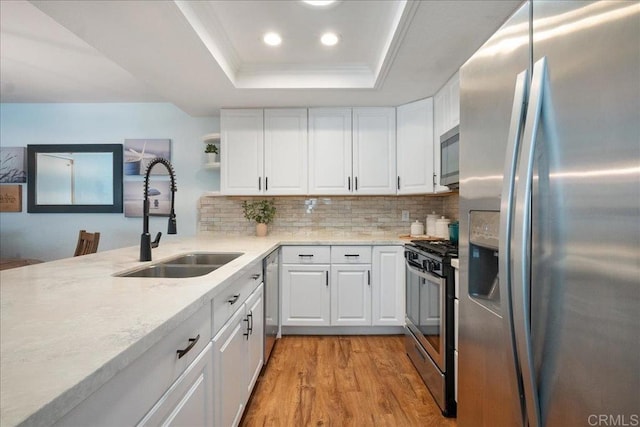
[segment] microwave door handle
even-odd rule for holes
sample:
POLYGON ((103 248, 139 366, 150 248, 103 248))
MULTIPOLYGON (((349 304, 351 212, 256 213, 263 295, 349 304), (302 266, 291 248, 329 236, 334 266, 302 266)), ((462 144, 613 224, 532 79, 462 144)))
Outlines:
POLYGON ((530 427, 540 427, 540 411, 531 339, 530 295, 531 289, 531 230, 533 169, 534 163, 538 129, 542 115, 543 104, 549 101, 544 98, 549 97, 546 56, 534 63, 531 87, 531 94, 528 103, 523 137, 516 195, 518 195, 515 207, 514 224, 514 285, 513 289, 514 297, 514 319, 516 343, 520 360, 527 421, 530 427))
MULTIPOLYGON (((506 365, 510 378, 517 379, 518 375, 516 365, 519 364, 516 346, 513 313, 512 288, 512 274, 511 270, 512 254, 511 241, 512 243, 513 215, 517 162, 520 148, 526 108, 528 81, 528 71, 524 70, 517 75, 514 91, 514 95, 505 158, 501 198, 499 240, 499 286, 502 297, 501 306, 503 313, 503 318, 506 323, 507 342, 510 343, 510 351, 512 358, 506 365)), ((515 387, 521 388, 520 381, 516 381, 515 387)), ((524 402, 520 400, 521 411, 524 407, 524 402)), ((523 393, 520 389, 518 395, 522 397, 523 393)))

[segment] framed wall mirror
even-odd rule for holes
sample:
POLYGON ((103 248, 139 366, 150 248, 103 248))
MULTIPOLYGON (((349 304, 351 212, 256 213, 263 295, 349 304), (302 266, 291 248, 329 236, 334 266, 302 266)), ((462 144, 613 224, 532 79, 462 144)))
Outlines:
POLYGON ((61 145, 27 145, 28 188, 27 201, 27 212, 32 213, 123 213, 123 149, 121 144, 63 144, 61 145))

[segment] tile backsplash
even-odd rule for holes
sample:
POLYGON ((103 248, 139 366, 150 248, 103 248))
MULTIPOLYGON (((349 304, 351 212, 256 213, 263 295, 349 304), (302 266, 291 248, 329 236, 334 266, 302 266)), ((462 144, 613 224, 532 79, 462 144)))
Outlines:
POLYGON ((449 193, 444 195, 397 196, 340 196, 320 197, 285 196, 279 197, 227 196, 202 196, 199 201, 199 231, 225 235, 255 235, 255 224, 244 218, 241 204, 245 200, 271 199, 275 202, 276 212, 274 220, 269 226, 270 233, 295 234, 327 233, 342 234, 358 233, 363 234, 409 234, 410 224, 417 219, 424 224, 427 214, 434 212, 454 220, 458 220, 458 193, 449 193), (409 211, 410 222, 402 221, 402 211, 409 211))

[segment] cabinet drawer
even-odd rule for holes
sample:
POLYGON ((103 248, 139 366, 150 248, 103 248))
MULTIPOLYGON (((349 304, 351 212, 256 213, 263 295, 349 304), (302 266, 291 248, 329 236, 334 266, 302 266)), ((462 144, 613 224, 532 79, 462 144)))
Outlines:
POLYGON ((372 257, 372 250, 371 246, 331 246, 331 263, 350 264, 370 264, 372 257))
POLYGON ((120 372, 112 379, 77 406, 55 424, 55 426, 78 426, 85 425, 109 427, 114 426, 135 425, 145 415, 198 356, 211 340, 211 306, 207 303, 193 315, 180 324, 171 332, 120 372), (191 349, 179 359, 176 351, 186 349, 190 344, 189 340, 198 336, 200 336, 191 349))
POLYGON ((213 335, 215 335, 247 298, 259 285, 262 281, 262 265, 259 263, 255 265, 239 279, 229 286, 213 299, 212 304, 213 319, 212 326, 213 335))
POLYGON ((283 246, 281 250, 281 259, 283 264, 329 264, 331 259, 330 254, 331 250, 331 246, 283 246))

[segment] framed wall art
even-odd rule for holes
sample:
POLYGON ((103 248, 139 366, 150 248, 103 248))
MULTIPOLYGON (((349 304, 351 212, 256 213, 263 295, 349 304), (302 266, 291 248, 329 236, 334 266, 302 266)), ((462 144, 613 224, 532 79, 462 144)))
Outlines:
POLYGON ((25 183, 27 179, 26 147, 0 147, 0 183, 25 183))
MULTIPOLYGON (((171 161, 171 139, 125 139, 124 148, 124 174, 130 176, 140 176, 145 174, 147 166, 151 160, 157 157, 161 157, 171 161)), ((168 175, 168 171, 163 167, 157 167, 152 170, 151 175, 168 175)))
POLYGON ((22 185, 0 185, 0 212, 22 212, 22 185))

